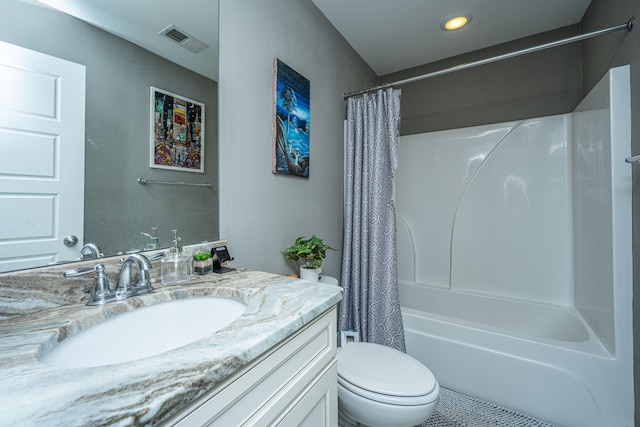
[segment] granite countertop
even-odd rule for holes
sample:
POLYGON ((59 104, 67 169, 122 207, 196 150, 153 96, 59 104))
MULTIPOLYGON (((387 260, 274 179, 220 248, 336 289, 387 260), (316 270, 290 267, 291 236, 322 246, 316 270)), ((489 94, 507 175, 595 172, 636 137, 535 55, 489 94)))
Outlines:
POLYGON ((328 309, 335 305, 342 297, 341 287, 303 281, 269 273, 249 271, 236 271, 222 275, 193 276, 192 282, 184 285, 167 287, 154 283, 156 290, 152 293, 99 307, 85 306, 84 301, 44 308, 0 320, 0 425, 14 426, 23 425, 144 425, 161 423, 221 383, 227 378, 328 309), (39 361, 38 356, 52 347, 66 336, 119 313, 139 307, 190 296, 216 296, 232 298, 247 303, 247 310, 240 318, 221 330, 208 337, 168 352, 130 362, 106 366, 70 369, 51 367, 39 361))

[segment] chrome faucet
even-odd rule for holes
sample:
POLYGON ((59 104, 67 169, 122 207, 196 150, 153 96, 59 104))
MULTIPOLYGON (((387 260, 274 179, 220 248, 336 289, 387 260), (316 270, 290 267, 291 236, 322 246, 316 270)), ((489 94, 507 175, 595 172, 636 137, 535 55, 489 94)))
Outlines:
POLYGON ((135 253, 128 256, 121 263, 118 281, 115 290, 112 290, 105 272, 105 266, 102 264, 98 264, 94 267, 73 269, 65 272, 63 277, 75 277, 95 272, 95 280, 87 306, 102 305, 111 302, 150 292, 154 290, 149 277, 149 270, 152 266, 151 262, 144 255, 135 253), (137 267, 136 281, 132 283, 131 279, 132 275, 132 267, 135 263, 137 267))
POLYGON ((81 259, 90 259, 103 258, 104 255, 100 248, 97 244, 89 242, 84 245, 80 251, 81 259))
POLYGON ((124 299, 132 296, 150 292, 154 289, 151 284, 149 276, 149 270, 152 266, 148 258, 143 255, 138 253, 128 255, 121 263, 119 276, 115 292, 116 299, 124 299), (131 271, 134 263, 137 267, 136 281, 132 284, 131 279, 132 275, 131 271))

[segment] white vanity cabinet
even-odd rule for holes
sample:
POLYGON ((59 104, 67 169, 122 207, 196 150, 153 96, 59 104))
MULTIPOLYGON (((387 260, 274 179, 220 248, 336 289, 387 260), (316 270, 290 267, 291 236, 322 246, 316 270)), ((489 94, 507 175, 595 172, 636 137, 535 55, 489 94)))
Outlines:
POLYGON ((171 420, 172 424, 180 427, 205 425, 231 427, 238 426, 337 426, 336 309, 333 307, 250 364, 194 404, 184 409, 171 420))

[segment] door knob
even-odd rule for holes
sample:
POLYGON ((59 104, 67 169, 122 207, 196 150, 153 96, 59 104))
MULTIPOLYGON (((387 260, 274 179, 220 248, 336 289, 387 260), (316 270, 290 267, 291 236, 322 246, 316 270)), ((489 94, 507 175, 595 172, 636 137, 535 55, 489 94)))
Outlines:
POLYGON ((64 236, 63 242, 67 247, 71 247, 75 246, 78 242, 78 237, 74 235, 70 235, 65 237, 64 236))

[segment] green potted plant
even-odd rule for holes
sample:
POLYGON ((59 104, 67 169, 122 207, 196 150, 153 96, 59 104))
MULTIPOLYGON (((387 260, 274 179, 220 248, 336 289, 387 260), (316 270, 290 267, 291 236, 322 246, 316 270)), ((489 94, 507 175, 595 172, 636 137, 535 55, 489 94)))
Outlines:
POLYGON ((193 267, 194 273, 202 275, 211 273, 213 270, 213 260, 210 252, 200 251, 193 255, 193 267))
POLYGON ((318 281, 321 270, 322 261, 326 256, 326 250, 337 250, 324 244, 323 240, 312 234, 311 238, 307 238, 303 236, 296 239, 294 244, 285 250, 284 253, 287 260, 298 261, 304 262, 300 267, 300 277, 305 280, 318 281))

